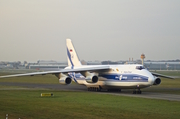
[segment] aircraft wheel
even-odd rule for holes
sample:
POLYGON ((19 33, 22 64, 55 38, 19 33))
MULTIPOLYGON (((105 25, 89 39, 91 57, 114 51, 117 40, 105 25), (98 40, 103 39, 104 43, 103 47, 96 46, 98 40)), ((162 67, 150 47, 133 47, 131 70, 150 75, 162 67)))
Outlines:
POLYGON ((142 93, 140 89, 137 91, 137 94, 141 94, 142 93))
POLYGON ((133 91, 133 94, 136 94, 136 91, 133 91))

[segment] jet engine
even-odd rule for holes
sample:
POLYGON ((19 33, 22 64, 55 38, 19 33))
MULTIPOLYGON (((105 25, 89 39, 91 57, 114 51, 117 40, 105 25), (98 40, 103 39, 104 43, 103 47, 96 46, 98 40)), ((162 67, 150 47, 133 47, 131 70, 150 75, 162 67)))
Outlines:
POLYGON ((159 85, 161 83, 161 79, 157 77, 156 77, 153 85, 159 85))
POLYGON ((65 77, 61 77, 59 80, 60 85, 61 84, 65 84, 66 85, 71 84, 72 80, 70 77, 66 76, 65 77))
POLYGON ((98 82, 98 76, 94 75, 89 75, 91 76, 86 76, 85 80, 86 80, 87 83, 94 83, 98 82))

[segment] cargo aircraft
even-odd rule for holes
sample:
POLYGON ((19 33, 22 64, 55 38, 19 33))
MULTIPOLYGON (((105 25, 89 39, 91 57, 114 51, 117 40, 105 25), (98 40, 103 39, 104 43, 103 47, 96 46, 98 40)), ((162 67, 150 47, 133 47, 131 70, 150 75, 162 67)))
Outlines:
POLYGON ((140 89, 152 86, 153 85, 158 85, 161 83, 161 79, 158 77, 161 77, 173 79, 173 77, 171 77, 155 73, 153 73, 149 71, 143 66, 138 64, 114 65, 82 65, 79 59, 71 40, 66 38, 67 52, 68 66, 62 70, 54 71, 36 72, 32 73, 18 74, 12 75, 0 76, 0 78, 14 77, 23 76, 32 76, 37 75, 54 74, 58 79, 60 84, 64 84, 68 85, 69 84, 73 81, 78 84, 87 86, 88 91, 99 91, 103 90, 112 91, 121 91, 121 89, 134 89, 132 94, 140 94, 142 93, 140 89))

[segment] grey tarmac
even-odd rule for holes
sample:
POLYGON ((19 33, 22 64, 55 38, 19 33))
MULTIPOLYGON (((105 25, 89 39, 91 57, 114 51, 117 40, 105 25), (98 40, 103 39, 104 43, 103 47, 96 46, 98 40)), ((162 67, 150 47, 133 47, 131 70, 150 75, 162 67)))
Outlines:
MULTIPOLYGON (((19 88, 22 89, 28 89, 26 88, 33 89, 37 89, 35 88, 42 89, 47 89, 60 90, 77 91, 83 91, 87 92, 87 87, 83 85, 78 85, 74 84, 70 85, 52 84, 41 84, 25 83, 20 83, 4 82, 0 82, 0 85, 9 86, 14 86, 25 87, 23 88, 19 88)), ((106 92, 108 91, 95 92, 93 93, 106 94, 122 96, 135 97, 144 98, 155 99, 159 99, 173 101, 180 101, 180 95, 172 94, 157 93, 153 92, 145 92, 145 91, 141 94, 132 94, 132 92, 131 91, 123 90, 120 92, 106 92)), ((3 88, 0 89, 3 90, 3 88)), ((180 90, 180 89, 176 89, 179 90, 180 90)))

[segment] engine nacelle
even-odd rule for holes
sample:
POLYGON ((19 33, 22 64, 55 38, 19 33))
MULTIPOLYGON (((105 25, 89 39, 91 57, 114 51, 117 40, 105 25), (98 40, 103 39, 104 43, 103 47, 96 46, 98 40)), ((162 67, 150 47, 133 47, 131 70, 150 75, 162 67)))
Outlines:
POLYGON ((161 83, 161 79, 157 77, 156 77, 153 85, 159 85, 161 83))
POLYGON ((71 84, 72 80, 70 77, 66 76, 59 79, 59 81, 60 84, 65 84, 66 85, 71 84))
POLYGON ((86 77, 85 79, 87 83, 94 83, 98 82, 98 76, 94 75, 90 76, 86 76, 86 77))

